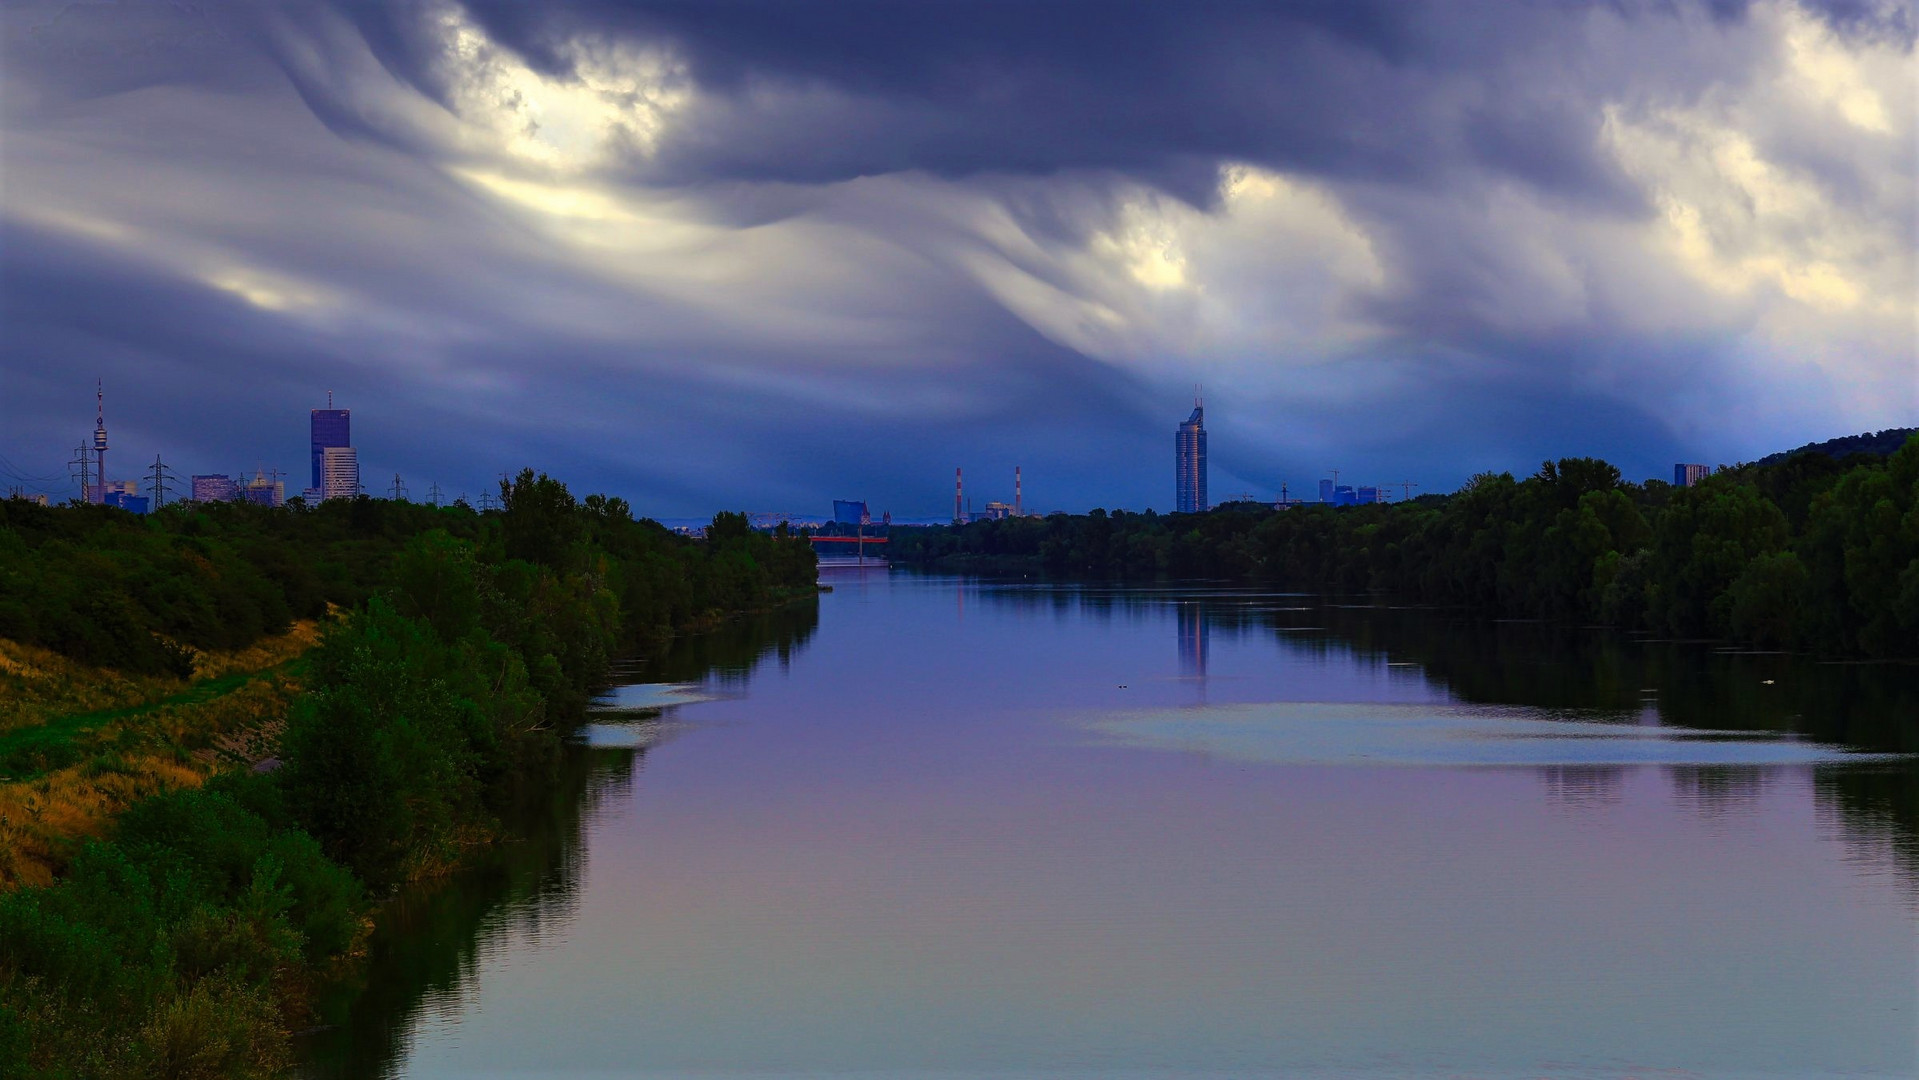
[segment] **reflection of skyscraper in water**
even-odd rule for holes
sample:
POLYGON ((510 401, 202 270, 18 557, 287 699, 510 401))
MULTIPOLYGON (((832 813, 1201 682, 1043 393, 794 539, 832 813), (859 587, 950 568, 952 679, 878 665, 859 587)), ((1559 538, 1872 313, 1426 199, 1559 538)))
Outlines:
POLYGON ((1195 602, 1185 602, 1177 605, 1176 612, 1181 676, 1205 677, 1207 670, 1209 629, 1200 604, 1195 602))

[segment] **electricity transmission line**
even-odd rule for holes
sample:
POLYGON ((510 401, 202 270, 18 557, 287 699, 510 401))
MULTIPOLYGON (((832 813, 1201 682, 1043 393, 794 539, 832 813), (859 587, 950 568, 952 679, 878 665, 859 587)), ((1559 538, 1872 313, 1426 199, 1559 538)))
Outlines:
POLYGON ((173 489, 172 481, 177 482, 178 477, 161 459, 160 455, 156 454, 155 461, 146 476, 152 496, 151 510, 157 510, 165 504, 167 497, 173 489))

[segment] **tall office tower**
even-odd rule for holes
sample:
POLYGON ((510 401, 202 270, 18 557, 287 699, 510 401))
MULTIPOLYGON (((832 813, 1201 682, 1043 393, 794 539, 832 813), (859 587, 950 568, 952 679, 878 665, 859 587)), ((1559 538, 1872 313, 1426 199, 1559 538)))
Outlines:
POLYGON ((1184 513, 1204 511, 1209 507, 1207 495, 1207 437, 1203 425, 1203 406, 1197 399, 1190 417, 1178 426, 1176 434, 1176 511, 1184 513))
POLYGON ((327 448, 343 448, 351 446, 350 429, 350 409, 332 409, 331 392, 329 392, 328 408, 311 410, 310 432, 311 446, 312 486, 325 490, 324 473, 325 464, 324 453, 327 448))
POLYGON ((361 493, 360 476, 356 450, 349 446, 330 446, 323 449, 323 462, 321 490, 323 499, 352 498, 361 493))
POLYGON ((1320 479, 1318 487, 1320 503, 1329 503, 1333 501, 1335 483, 1330 479, 1320 479))
POLYGON ((1675 465, 1673 486, 1684 487, 1694 486, 1711 473, 1711 468, 1704 464, 1688 464, 1683 463, 1675 465))

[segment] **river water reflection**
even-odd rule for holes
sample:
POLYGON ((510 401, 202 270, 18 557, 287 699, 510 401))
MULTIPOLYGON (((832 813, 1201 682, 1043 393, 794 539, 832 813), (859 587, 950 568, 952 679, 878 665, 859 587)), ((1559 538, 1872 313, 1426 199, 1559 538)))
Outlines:
POLYGON ((369 985, 310 1046, 314 1076, 1385 1077, 1910 1076, 1919 1071, 1919 868, 1914 839, 1919 671, 1838 665, 1401 609, 1329 606, 1302 597, 1200 587, 1133 589, 980 582, 869 572, 844 574, 821 601, 689 642, 609 695, 553 798, 526 810, 527 840, 482 870, 390 905, 375 941, 369 985))

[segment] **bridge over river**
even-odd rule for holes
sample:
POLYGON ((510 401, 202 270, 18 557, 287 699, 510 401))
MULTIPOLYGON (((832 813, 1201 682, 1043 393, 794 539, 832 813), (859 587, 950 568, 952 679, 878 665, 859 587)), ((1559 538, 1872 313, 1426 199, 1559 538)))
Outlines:
POLYGON ((807 537, 814 545, 821 566, 872 565, 887 565, 884 553, 885 537, 843 536, 824 536, 815 535, 807 537))

